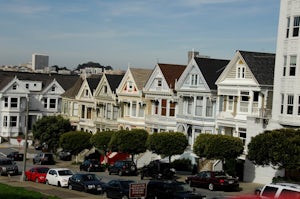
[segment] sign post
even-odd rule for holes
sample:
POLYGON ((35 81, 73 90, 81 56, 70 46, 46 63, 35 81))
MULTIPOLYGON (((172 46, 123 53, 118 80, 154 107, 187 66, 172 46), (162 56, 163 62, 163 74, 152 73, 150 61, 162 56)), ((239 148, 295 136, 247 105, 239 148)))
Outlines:
POLYGON ((17 140, 19 144, 19 151, 20 149, 20 144, 22 140, 22 137, 19 136, 18 135, 17 140))
POLYGON ((145 198, 146 196, 147 187, 146 183, 132 183, 130 184, 129 193, 129 198, 145 198))

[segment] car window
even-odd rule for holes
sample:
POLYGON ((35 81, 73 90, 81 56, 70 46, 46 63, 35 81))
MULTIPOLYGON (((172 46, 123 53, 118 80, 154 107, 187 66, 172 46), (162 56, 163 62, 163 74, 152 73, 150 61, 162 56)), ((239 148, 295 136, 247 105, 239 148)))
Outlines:
POLYGON ((94 181, 99 180, 99 177, 98 179, 96 175, 89 174, 91 175, 83 175, 82 177, 83 181, 94 181))
POLYGON ((300 192, 295 191, 291 190, 283 189, 280 194, 278 198, 279 199, 300 199, 300 192))
POLYGON ((50 168, 38 168, 37 171, 39 173, 47 173, 49 169, 50 168))
POLYGON ((218 172, 214 172, 214 174, 216 177, 219 176, 227 176, 227 174, 225 172, 221 171, 216 171, 218 172))
POLYGON ((276 193, 278 189, 279 188, 274 187, 266 186, 261 195, 266 197, 273 198, 274 198, 276 193))
POLYGON ((73 174, 71 170, 61 170, 59 171, 58 172, 60 176, 72 175, 73 174))

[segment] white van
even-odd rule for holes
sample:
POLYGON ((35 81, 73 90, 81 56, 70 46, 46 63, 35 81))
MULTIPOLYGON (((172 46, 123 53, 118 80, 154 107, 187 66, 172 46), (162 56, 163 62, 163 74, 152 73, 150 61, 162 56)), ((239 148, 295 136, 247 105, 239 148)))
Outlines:
POLYGON ((299 184, 285 183, 270 183, 272 184, 268 184, 263 187, 260 193, 260 198, 263 199, 300 199, 300 186, 299 184))

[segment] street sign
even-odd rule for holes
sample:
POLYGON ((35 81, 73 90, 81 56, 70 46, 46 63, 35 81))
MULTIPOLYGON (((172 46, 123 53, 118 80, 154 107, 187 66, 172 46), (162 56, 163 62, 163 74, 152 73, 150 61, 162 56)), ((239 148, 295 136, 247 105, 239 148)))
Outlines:
POLYGON ((129 198, 144 198, 146 197, 146 193, 147 189, 146 183, 131 183, 130 185, 129 194, 129 198))
POLYGON ((22 137, 17 137, 18 144, 19 143, 22 141, 22 137))

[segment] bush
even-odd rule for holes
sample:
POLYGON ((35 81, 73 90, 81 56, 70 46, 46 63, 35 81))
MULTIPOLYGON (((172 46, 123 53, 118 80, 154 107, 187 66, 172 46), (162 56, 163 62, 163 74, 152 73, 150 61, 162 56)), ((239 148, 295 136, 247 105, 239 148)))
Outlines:
POLYGON ((188 159, 178 159, 174 161, 173 160, 172 165, 176 170, 181 171, 191 171, 192 169, 192 165, 190 160, 188 159))

